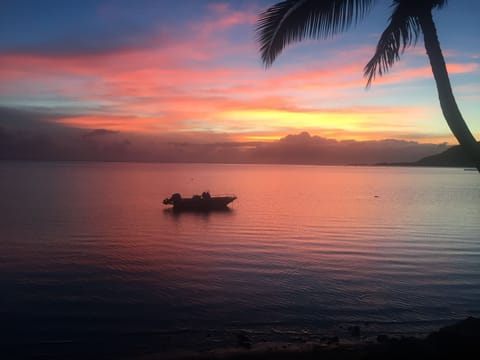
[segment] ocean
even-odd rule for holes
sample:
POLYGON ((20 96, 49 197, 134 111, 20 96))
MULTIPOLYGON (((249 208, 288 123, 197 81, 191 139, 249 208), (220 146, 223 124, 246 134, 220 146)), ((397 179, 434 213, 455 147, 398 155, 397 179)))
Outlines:
POLYGON ((30 355, 44 351, 79 352, 166 353, 170 354, 252 346, 276 342, 307 343, 335 336, 346 339, 386 334, 392 336, 423 334, 468 316, 480 316, 480 178, 477 172, 448 168, 368 167, 277 165, 167 164, 62 162, 0 162, 0 344, 10 355, 30 355), (204 192, 237 195, 229 211, 202 213, 176 213, 161 203, 175 191, 187 196, 204 192))

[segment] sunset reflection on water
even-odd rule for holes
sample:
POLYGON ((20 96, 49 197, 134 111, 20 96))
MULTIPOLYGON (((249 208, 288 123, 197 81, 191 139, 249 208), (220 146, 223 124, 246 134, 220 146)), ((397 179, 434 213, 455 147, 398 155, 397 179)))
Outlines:
POLYGON ((87 338, 96 334, 104 336, 142 332, 153 333, 159 331, 179 340, 168 346, 179 346, 186 337, 208 344, 208 339, 199 340, 206 329, 217 334, 243 329, 262 332, 268 338, 272 329, 283 334, 300 329, 320 333, 363 322, 374 324, 366 332, 426 331, 441 323, 479 313, 480 283, 480 245, 479 241, 480 195, 476 175, 456 169, 433 169, 301 166, 54 163, 2 163, 0 218, 0 285, 3 290, 0 303, 6 315, 2 334, 11 342, 87 338), (176 191, 188 196, 200 192, 233 193, 239 198, 231 204, 229 211, 205 213, 176 213, 164 207, 162 200, 176 191), (188 334, 177 335, 180 328, 188 334))

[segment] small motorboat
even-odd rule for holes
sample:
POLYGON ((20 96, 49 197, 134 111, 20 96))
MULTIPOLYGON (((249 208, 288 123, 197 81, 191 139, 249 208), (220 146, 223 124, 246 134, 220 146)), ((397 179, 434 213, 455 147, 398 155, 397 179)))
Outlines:
POLYGON ((237 196, 212 196, 207 192, 203 192, 202 195, 195 195, 190 198, 183 198, 179 193, 175 193, 169 198, 163 199, 163 204, 168 205, 173 205, 173 210, 198 211, 223 210, 228 209, 228 204, 235 200, 237 196))

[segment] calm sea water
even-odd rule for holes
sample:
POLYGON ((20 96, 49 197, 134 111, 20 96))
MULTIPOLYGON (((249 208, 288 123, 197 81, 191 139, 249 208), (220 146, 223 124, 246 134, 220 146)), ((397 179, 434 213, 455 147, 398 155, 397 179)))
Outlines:
POLYGON ((242 165, 2 162, 0 168, 0 324, 2 344, 34 348, 47 344, 119 343, 126 348, 143 346, 156 351, 195 350, 238 345, 239 334, 245 334, 249 341, 305 341, 333 334, 348 336, 348 327, 359 325, 363 335, 411 333, 428 331, 457 319, 480 315, 480 180, 478 173, 455 169, 242 165), (235 193, 238 198, 227 212, 177 214, 165 209, 162 200, 176 191, 189 196, 206 190, 214 194, 235 193))

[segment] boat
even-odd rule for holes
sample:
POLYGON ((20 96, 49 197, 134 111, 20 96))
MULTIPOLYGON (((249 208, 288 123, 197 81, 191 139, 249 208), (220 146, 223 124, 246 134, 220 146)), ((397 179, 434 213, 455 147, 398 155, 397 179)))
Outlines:
POLYGON ((173 210, 196 211, 225 210, 228 209, 228 204, 235 200, 236 196, 231 195, 227 196, 212 196, 207 192, 203 192, 202 195, 195 195, 190 198, 183 198, 180 193, 175 193, 169 198, 163 199, 163 204, 168 205, 173 205, 173 210))

